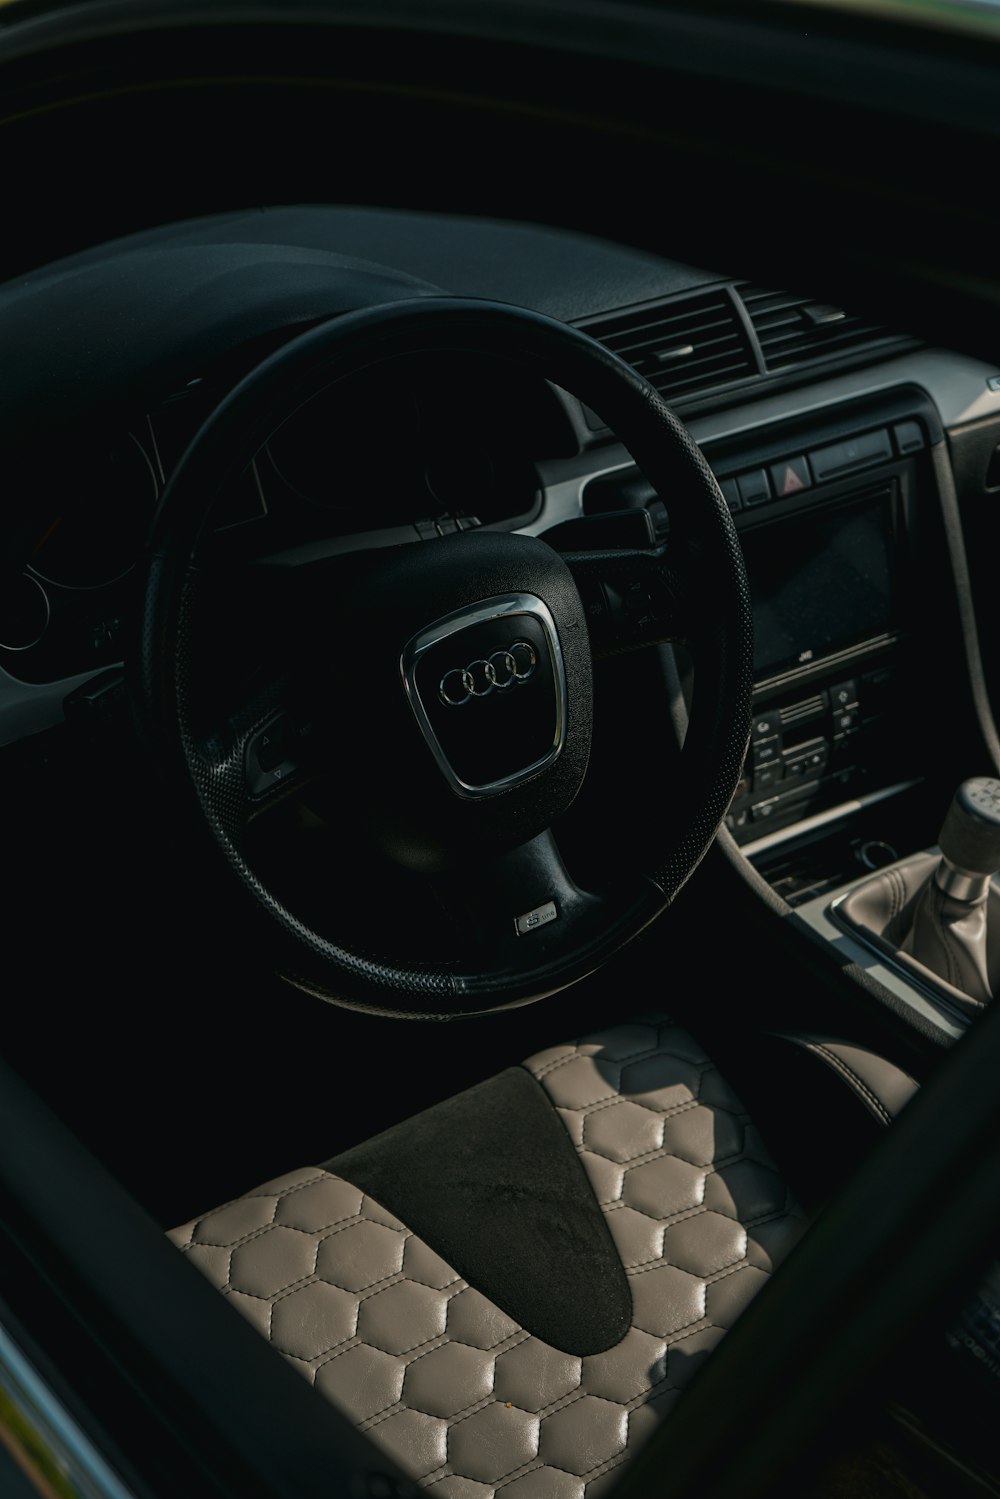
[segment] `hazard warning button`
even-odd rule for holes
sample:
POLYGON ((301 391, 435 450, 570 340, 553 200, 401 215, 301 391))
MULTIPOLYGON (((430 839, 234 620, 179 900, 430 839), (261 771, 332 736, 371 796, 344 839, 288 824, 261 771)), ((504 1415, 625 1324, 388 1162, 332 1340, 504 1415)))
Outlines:
POLYGON ((795 494, 812 487, 812 479, 806 456, 799 456, 784 460, 770 467, 770 476, 775 496, 779 498, 795 494))

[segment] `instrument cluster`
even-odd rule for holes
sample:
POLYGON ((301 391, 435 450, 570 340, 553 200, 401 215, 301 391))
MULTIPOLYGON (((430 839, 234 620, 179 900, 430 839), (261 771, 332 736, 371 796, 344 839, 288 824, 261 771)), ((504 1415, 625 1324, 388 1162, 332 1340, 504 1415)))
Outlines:
MULTIPOLYGON (((522 524, 537 506, 539 487, 533 457, 565 442, 565 416, 548 386, 526 401, 522 390, 512 397, 496 366, 470 371, 468 360, 448 367, 424 358, 371 367, 314 397, 266 440, 230 493, 217 496, 212 516, 221 554, 245 559, 324 538, 384 531, 387 543, 430 538, 483 524, 522 524)), ((0 670, 24 682, 52 682, 119 662, 123 622, 133 602, 134 570, 158 502, 184 449, 225 391, 209 381, 194 380, 178 395, 117 433, 55 439, 20 456, 9 468, 17 518, 2 540, 3 585, 0 589, 0 670)))

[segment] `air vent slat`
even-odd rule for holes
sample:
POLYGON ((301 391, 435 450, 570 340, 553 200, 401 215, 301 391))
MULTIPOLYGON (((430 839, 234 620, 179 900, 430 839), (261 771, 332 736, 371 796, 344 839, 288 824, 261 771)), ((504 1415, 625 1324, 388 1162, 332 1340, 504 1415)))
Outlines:
POLYGON ((666 398, 693 394, 759 374, 752 347, 728 291, 716 291, 676 299, 671 303, 642 307, 583 324, 584 330, 633 366, 666 398))
POLYGON ((679 347, 675 344, 666 345, 662 350, 629 351, 621 355, 637 368, 654 370, 660 373, 671 368, 686 372, 699 365, 714 359, 743 360, 743 351, 736 339, 715 339, 707 342, 691 343, 680 347, 690 349, 690 353, 677 355, 661 361, 658 357, 658 352, 671 357, 679 347))
POLYGON ((782 291, 771 291, 743 283, 737 288, 756 332, 766 370, 770 373, 784 372, 803 364, 879 348, 891 343, 913 343, 910 339, 897 335, 863 317, 843 311, 836 305, 782 291))
POLYGON ((812 352, 821 353, 825 350, 856 343, 860 341, 867 342, 886 336, 880 330, 870 327, 848 328, 841 324, 835 331, 814 330, 808 335, 791 336, 769 342, 766 348, 766 356, 769 362, 776 358, 782 359, 800 352, 805 356, 812 352))
POLYGON ((709 379, 702 374, 687 377, 677 376, 667 381, 653 378, 651 382, 661 394, 675 396, 681 393, 685 394, 708 385, 725 384, 742 377, 745 373, 745 365, 735 364, 712 371, 709 379))
POLYGON ((696 354, 665 364, 656 364, 650 363, 641 371, 656 384, 659 380, 688 379, 697 371, 709 371, 715 369, 741 370, 745 368, 741 351, 734 349, 727 352, 707 354, 699 358, 696 354))
POLYGON ((658 330, 651 335, 636 338, 634 334, 628 337, 610 338, 602 337, 601 341, 609 348, 625 357, 630 357, 648 348, 656 350, 690 342, 696 338, 700 344, 712 339, 726 338, 737 344, 741 339, 730 323, 718 321, 688 330, 678 328, 665 332, 658 330))
POLYGON ((732 325, 720 322, 702 326, 675 327, 668 330, 657 330, 638 336, 634 334, 601 340, 608 347, 624 356, 645 348, 667 348, 681 344, 724 336, 739 340, 739 334, 733 330, 732 325))

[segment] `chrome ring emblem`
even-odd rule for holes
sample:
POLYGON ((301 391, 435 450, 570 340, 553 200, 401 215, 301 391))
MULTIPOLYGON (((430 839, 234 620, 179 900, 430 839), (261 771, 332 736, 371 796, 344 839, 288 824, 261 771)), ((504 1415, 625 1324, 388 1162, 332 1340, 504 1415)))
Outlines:
POLYGON ((484 698, 495 690, 506 691, 529 680, 537 668, 537 654, 530 642, 522 639, 513 642, 509 647, 492 653, 489 658, 479 658, 469 663, 463 668, 452 668, 442 676, 439 685, 439 699, 448 706, 463 706, 473 698, 484 698))

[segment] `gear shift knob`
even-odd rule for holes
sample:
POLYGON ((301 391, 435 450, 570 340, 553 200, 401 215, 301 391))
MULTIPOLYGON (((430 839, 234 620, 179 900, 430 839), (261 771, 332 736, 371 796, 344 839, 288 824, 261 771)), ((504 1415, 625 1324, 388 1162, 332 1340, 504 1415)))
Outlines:
POLYGON ((975 902, 985 899, 991 875, 1000 871, 1000 780, 987 777, 976 777, 964 781, 954 793, 938 839, 943 857, 934 877, 938 886, 949 895, 962 901, 975 902))

